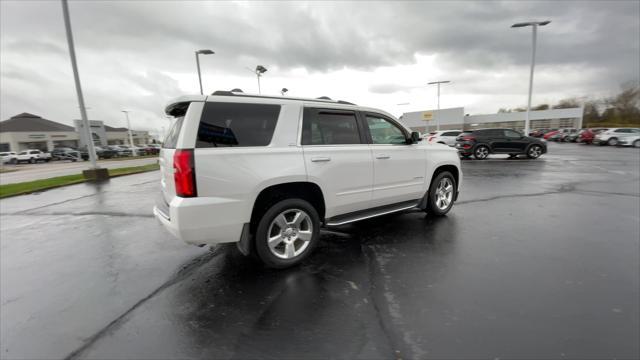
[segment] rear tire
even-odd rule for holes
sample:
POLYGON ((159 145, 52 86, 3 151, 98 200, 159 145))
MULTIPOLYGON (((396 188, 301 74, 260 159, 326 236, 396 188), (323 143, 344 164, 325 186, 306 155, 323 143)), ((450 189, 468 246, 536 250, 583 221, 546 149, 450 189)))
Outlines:
POLYGON ((29 161, 29 163, 34 164, 36 163, 36 159, 34 158, 30 158, 29 161))
POLYGON ((256 229, 255 240, 255 247, 258 257, 267 267, 276 268, 284 268, 296 265, 305 259, 313 250, 318 242, 320 229, 320 220, 316 209, 308 202, 302 199, 295 198, 280 201, 270 206, 261 218, 256 229))
POLYGON ((616 146, 618 143, 618 139, 616 138, 611 138, 607 141, 607 145, 612 146, 616 146))
POLYGON ((640 139, 638 140, 636 140, 634 141, 632 146, 635 148, 640 148, 640 139))
POLYGON ((479 145, 474 151, 474 155, 475 159, 479 160, 483 160, 487 158, 489 154, 489 149, 488 147, 484 145, 479 145))
POLYGON ((437 216, 441 216, 445 215, 449 212, 453 205, 457 189, 457 185, 455 179, 451 173, 447 171, 443 171, 437 175, 430 185, 427 202, 426 211, 428 213, 437 216))

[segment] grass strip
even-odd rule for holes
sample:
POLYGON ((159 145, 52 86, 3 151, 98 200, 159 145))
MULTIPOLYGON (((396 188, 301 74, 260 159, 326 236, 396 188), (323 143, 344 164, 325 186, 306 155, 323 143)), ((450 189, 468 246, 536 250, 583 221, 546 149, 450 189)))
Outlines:
MULTIPOLYGON (((19 183, 0 185, 0 198, 4 198, 14 196, 36 192, 69 185, 85 182, 86 180, 82 174, 76 174, 72 175, 69 175, 19 183)), ((147 164, 149 165, 111 169, 108 170, 111 177, 115 177, 157 170, 159 169, 159 164, 147 164)))

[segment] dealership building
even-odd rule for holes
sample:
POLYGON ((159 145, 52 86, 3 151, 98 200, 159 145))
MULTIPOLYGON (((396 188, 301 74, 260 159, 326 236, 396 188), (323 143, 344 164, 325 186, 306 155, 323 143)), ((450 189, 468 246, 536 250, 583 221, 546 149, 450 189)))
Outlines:
MULTIPOLYGON (((436 130, 438 122, 441 130, 470 130, 484 128, 508 128, 522 131, 524 127, 526 112, 515 112, 480 115, 466 115, 463 107, 435 110, 428 110, 404 113, 400 118, 403 123, 414 130, 424 133, 436 130)), ((530 111, 530 129, 571 128, 582 128, 583 114, 583 107, 530 111)))
MULTIPOLYGON (((21 151, 27 149, 38 149, 44 151, 50 151, 57 147, 64 147, 81 148, 86 146, 87 140, 82 129, 82 123, 79 119, 74 121, 75 127, 48 120, 36 115, 26 113, 22 113, 0 123, 0 151, 21 151)), ((116 128, 105 125, 102 121, 91 120, 90 125, 92 138, 95 145, 103 146, 108 145, 129 144, 128 129, 123 127, 116 128)), ((147 144, 154 141, 147 131, 132 130, 133 144, 147 144)))

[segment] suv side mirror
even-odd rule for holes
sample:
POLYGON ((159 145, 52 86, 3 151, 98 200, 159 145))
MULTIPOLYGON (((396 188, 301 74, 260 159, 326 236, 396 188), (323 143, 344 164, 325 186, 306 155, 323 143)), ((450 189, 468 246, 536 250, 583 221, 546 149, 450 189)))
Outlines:
POLYGON ((410 138, 408 142, 408 143, 413 144, 418 142, 421 140, 419 132, 411 132, 410 138))

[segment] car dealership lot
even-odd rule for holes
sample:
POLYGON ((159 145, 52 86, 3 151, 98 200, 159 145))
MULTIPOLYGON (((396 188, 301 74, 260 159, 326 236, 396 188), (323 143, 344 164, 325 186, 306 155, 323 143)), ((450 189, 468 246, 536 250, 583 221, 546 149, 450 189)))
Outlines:
MULTIPOLYGON (((89 162, 81 161, 76 162, 66 161, 56 161, 47 163, 16 165, 5 165, 5 169, 18 170, 0 174, 0 185, 30 181, 68 175, 78 174, 89 167, 89 162)), ((134 158, 119 160, 106 160, 98 161, 98 166, 110 169, 145 165, 155 163, 159 160, 156 156, 149 158, 134 158)))
POLYGON ((466 160, 462 163, 465 179, 460 199, 446 218, 433 218, 417 212, 371 219, 325 232, 315 253, 301 266, 286 270, 268 270, 237 253, 232 244, 210 250, 186 245, 172 238, 150 214, 158 188, 156 172, 117 178, 99 187, 83 184, 0 201, 1 287, 1 352, 3 358, 181 358, 204 357, 231 358, 281 357, 398 358, 604 358, 635 358, 639 357, 640 153, 637 149, 601 148, 571 144, 549 144, 549 153, 536 160, 506 160, 507 155, 490 156, 488 160, 466 160))

